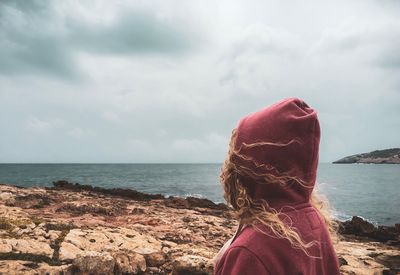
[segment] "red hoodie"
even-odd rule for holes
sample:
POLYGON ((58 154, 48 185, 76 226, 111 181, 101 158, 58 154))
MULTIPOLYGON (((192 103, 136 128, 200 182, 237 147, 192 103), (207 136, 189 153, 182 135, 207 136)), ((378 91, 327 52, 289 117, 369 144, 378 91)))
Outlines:
POLYGON ((282 175, 292 176, 301 179, 302 185, 295 181, 286 185, 261 183, 250 179, 244 183, 253 199, 265 199, 269 205, 282 213, 281 217, 283 221, 290 224, 306 242, 315 241, 319 242, 307 250, 311 257, 300 250, 292 247, 288 240, 277 238, 265 228, 260 227, 269 234, 264 234, 249 226, 245 227, 221 257, 215 267, 215 275, 244 275, 248 274, 255 275, 269 274, 278 275, 300 274, 309 275, 340 274, 338 260, 327 229, 323 219, 310 203, 310 197, 316 181, 319 151, 320 129, 316 111, 311 108, 302 100, 295 98, 288 98, 241 119, 237 127, 237 136, 235 147, 242 155, 252 159, 234 158, 235 163, 250 169, 257 173, 270 173, 277 176, 282 175), (244 145, 261 141, 268 142, 262 146, 246 147, 244 145))

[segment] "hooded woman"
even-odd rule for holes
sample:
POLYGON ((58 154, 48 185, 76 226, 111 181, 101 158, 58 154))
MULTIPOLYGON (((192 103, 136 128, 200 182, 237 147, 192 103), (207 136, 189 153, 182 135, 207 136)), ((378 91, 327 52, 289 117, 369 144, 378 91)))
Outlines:
POLYGON ((319 198, 314 191, 319 155, 320 128, 316 111, 311 108, 303 101, 297 98, 288 98, 247 116, 241 119, 232 134, 228 155, 221 170, 220 178, 224 189, 224 196, 229 205, 233 208, 239 223, 235 236, 225 244, 216 257, 215 275, 260 275, 265 274, 274 275, 299 274, 310 275, 340 274, 338 260, 332 242, 336 237, 336 225, 330 218, 325 201, 319 198))

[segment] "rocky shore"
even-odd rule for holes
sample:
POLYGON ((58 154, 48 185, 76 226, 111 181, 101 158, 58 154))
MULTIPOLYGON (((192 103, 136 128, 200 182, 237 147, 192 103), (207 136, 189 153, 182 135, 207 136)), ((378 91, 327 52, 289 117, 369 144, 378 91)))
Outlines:
MULTIPOLYGON (((237 224, 227 206, 223 204, 216 204, 209 200, 190 197, 186 199, 145 194, 132 190, 98 188, 86 185, 72 184, 65 181, 57 181, 52 188, 22 188, 4 184, 0 186, 0 274, 189 274, 212 274, 213 270, 212 258, 227 239, 231 238, 237 224)), ((400 274, 400 225, 389 227, 377 227, 357 217, 341 224, 342 239, 336 246, 343 274, 400 274)))
POLYGON ((400 164, 400 148, 390 148, 392 149, 376 150, 371 152, 347 156, 338 160, 333 162, 335 164, 351 164, 355 163, 374 164, 400 164))

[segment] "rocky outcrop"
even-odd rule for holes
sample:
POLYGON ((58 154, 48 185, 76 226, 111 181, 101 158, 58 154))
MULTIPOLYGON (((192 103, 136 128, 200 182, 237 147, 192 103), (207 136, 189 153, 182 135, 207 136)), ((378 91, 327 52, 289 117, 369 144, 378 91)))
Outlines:
MULTIPOLYGON (((63 182, 55 188, 19 188, 8 185, 0 185, 0 274, 8 274, 12 271, 18 274, 210 274, 214 271, 212 259, 220 248, 234 233, 237 223, 233 218, 232 212, 223 204, 216 204, 206 199, 192 198, 166 198, 157 196, 153 198, 133 192, 121 195, 117 192, 63 182)), ((396 274, 399 270, 400 255, 398 239, 398 227, 377 227, 355 216, 351 221, 342 223, 341 228, 344 237, 336 246, 341 264, 342 274, 396 274)))
POLYGON ((165 197, 160 194, 148 194, 140 192, 135 190, 118 188, 109 189, 98 187, 94 187, 90 185, 84 185, 77 183, 74 184, 64 180, 60 180, 53 182, 55 188, 72 190, 77 192, 83 191, 92 192, 100 194, 116 196, 123 197, 135 200, 140 201, 155 199, 162 199, 165 197))
POLYGON ((385 164, 400 164, 400 148, 391 148, 393 149, 377 150, 372 152, 359 154, 348 156, 333 162, 335 164, 343 164, 362 163, 385 164))
POLYGON ((363 237, 367 237, 374 240, 381 242, 386 242, 390 241, 390 243, 400 245, 400 224, 396 224, 395 226, 383 226, 381 225, 376 227, 371 223, 357 216, 353 216, 351 220, 340 223, 340 233, 348 235, 354 235, 363 237))

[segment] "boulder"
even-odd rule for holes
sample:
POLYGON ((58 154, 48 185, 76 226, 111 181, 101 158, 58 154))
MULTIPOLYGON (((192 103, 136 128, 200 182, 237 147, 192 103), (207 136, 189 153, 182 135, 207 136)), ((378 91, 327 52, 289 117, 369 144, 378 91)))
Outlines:
POLYGON ((165 254, 162 252, 155 252, 153 253, 152 253, 145 255, 146 261, 148 266, 157 267, 162 265, 166 262, 167 258, 165 254))
POLYGON ((365 237, 368 237, 381 242, 392 241, 400 241, 400 232, 396 226, 380 226, 376 227, 371 223, 357 216, 353 216, 351 220, 340 223, 340 234, 348 234, 365 237))
POLYGON ((68 242, 62 242, 59 252, 59 259, 63 261, 70 260, 72 260, 78 257, 83 254, 85 252, 74 245, 68 242))
POLYGON ((48 243, 39 241, 37 240, 29 239, 3 239, 2 242, 3 247, 10 247, 6 244, 11 245, 13 251, 21 253, 28 253, 37 255, 41 255, 49 257, 52 257, 53 253, 53 250, 48 243))
POLYGON ((114 270, 115 262, 114 258, 108 253, 105 252, 101 253, 93 251, 89 251, 82 256, 75 258, 72 263, 71 270, 78 274, 102 274, 106 275, 110 274, 114 274, 114 270))
POLYGON ((182 255, 184 256, 177 257, 173 263, 173 270, 172 274, 177 275, 203 275, 212 274, 213 270, 213 264, 211 260, 207 258, 201 256, 195 255, 182 255))
POLYGON ((136 253, 128 252, 118 252, 112 255, 115 261, 115 265, 114 274, 118 275, 123 274, 139 274, 145 271, 146 269, 146 262, 145 258, 141 255, 136 253))

